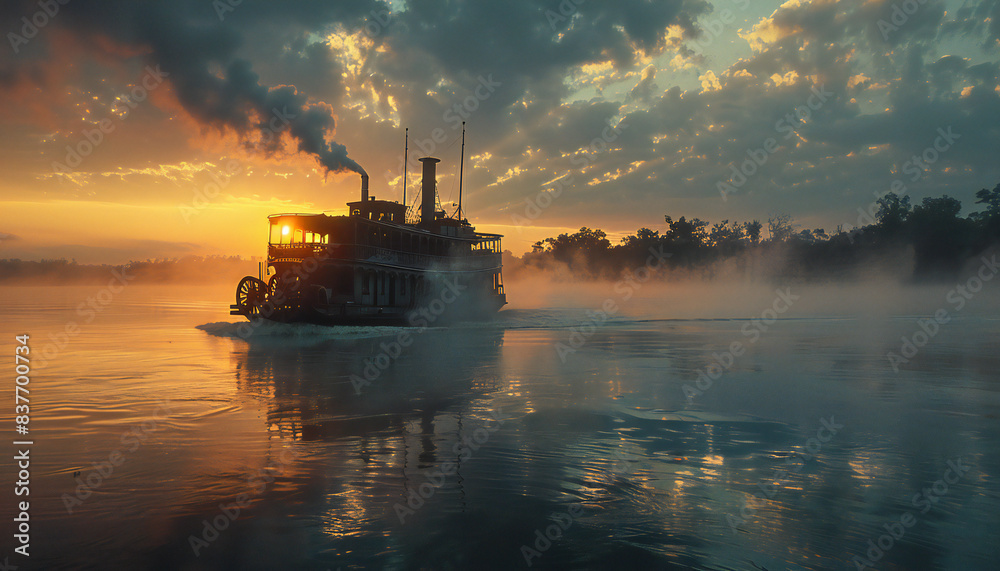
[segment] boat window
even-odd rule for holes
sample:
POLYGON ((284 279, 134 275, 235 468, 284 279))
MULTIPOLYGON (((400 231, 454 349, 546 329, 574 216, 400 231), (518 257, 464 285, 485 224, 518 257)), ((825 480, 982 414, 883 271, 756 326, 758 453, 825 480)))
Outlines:
POLYGON ((292 243, 302 243, 303 241, 303 231, 300 229, 295 229, 294 232, 294 236, 292 240, 292 243))
POLYGON ((334 293, 338 295, 349 294, 353 294, 354 288, 354 273, 348 268, 339 268, 335 274, 335 278, 334 293))
POLYGON ((280 225, 271 223, 270 227, 269 244, 276 244, 280 243, 281 231, 280 225))

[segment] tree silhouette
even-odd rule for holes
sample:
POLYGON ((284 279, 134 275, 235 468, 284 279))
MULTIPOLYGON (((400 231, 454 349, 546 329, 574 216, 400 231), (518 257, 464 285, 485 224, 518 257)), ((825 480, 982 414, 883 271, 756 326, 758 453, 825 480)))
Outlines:
POLYGON ((948 196, 937 198, 925 198, 920 205, 916 206, 906 220, 909 231, 909 238, 914 247, 916 267, 914 272, 920 277, 926 277, 933 273, 942 272, 953 274, 960 268, 965 259, 971 252, 973 223, 967 219, 960 218, 961 202, 948 196))
POLYGON ((791 236, 793 232, 791 224, 791 217, 787 214, 779 214, 768 218, 769 240, 773 242, 784 242, 791 236))
POLYGON ((742 249, 745 245, 745 230, 743 225, 737 224, 730 224, 728 219, 714 225, 709 235, 709 243, 714 249, 716 254, 726 257, 733 255, 742 249))
POLYGON ((745 223, 744 226, 745 234, 753 245, 759 244, 763 226, 759 221, 755 220, 751 222, 745 223))
POLYGON ((604 269, 604 265, 609 259, 607 255, 611 247, 610 241, 606 237, 606 233, 601 230, 593 230, 583 226, 578 232, 571 234, 564 233, 555 238, 550 238, 537 242, 533 246, 533 254, 537 256, 545 254, 560 262, 567 264, 570 268, 587 273, 591 272, 602 273, 604 269))
POLYGON ((981 241, 988 244, 989 242, 1000 239, 1000 184, 998 184, 993 190, 982 189, 976 193, 977 204, 983 204, 987 207, 984 212, 972 214, 970 217, 977 226, 981 234, 981 241))
POLYGON ((951 197, 926 198, 916 207, 911 206, 910 197, 889 193, 878 199, 875 223, 846 233, 840 226, 832 235, 820 229, 794 231, 791 217, 785 213, 771 216, 767 223, 769 238, 761 240, 763 225, 758 220, 742 223, 726 220, 713 224, 694 218, 664 216, 665 231, 642 228, 622 239, 619 245, 611 246, 604 232, 584 227, 578 232, 538 241, 524 259, 526 263, 544 265, 547 260, 560 260, 581 275, 615 276, 646 263, 652 250, 672 254, 666 264, 667 268, 703 269, 709 275, 711 263, 736 258, 740 272, 763 267, 742 256, 764 254, 780 247, 780 263, 767 265, 767 270, 774 278, 828 278, 842 276, 863 268, 874 260, 900 259, 912 253, 915 262, 913 278, 953 279, 971 257, 1000 242, 1000 187, 999 183, 994 189, 977 191, 977 203, 985 209, 961 218, 961 202, 951 197))
POLYGON ((904 224, 912 210, 909 196, 905 196, 901 197, 894 193, 889 193, 877 200, 878 210, 876 214, 877 227, 880 236, 884 238, 899 236, 904 224))

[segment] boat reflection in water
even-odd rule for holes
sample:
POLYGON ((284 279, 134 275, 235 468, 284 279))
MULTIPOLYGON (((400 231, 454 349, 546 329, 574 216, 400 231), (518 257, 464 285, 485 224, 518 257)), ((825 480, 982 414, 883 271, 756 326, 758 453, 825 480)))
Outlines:
MULTIPOLYGON (((352 436, 364 436, 389 430, 398 433, 415 418, 427 419, 445 411, 457 415, 475 399, 486 399, 499 388, 488 371, 495 368, 504 333, 501 329, 432 329, 418 334, 416 328, 383 328, 393 333, 368 337, 329 339, 304 344, 300 338, 286 339, 272 337, 247 343, 244 351, 234 351, 236 376, 240 390, 265 398, 269 408, 267 423, 270 430, 303 441, 329 441, 352 436)), ((358 335, 373 335, 376 329, 358 328, 358 335)))
MULTIPOLYGON (((222 493, 199 492, 172 534, 185 538, 170 550, 172 568, 198 564, 213 568, 380 569, 514 569, 518 568, 637 569, 848 568, 852 557, 889 518, 913 509, 888 470, 919 486, 940 479, 946 461, 961 456, 982 475, 995 472, 981 456, 990 438, 963 433, 966 417, 944 416, 918 439, 889 448, 870 434, 892 434, 895 416, 880 414, 888 404, 903 411, 911 398, 842 399, 837 378, 864 379, 871 359, 843 347, 851 322, 792 322, 773 332, 768 344, 720 387, 685 409, 683 388, 699 358, 732 330, 731 322, 629 323, 610 325, 594 333, 583 352, 563 361, 554 349, 578 318, 504 311, 493 322, 425 330, 397 355, 391 344, 406 329, 318 328, 278 324, 274 330, 259 329, 248 341, 232 340, 226 374, 246 409, 260 411, 262 421, 231 425, 230 445, 267 440, 248 454, 250 468, 234 477, 207 475, 196 480, 222 493), (250 491, 250 503, 197 559, 185 539, 220 514, 219 502, 250 491), (830 374, 800 372, 821 348, 842 359, 830 374), (868 512, 864 503, 844 500, 852 496, 893 498, 885 510, 868 512), (365 387, 357 383, 380 357, 391 360, 365 387), (932 458, 915 452, 916 443, 935 441, 943 452, 932 458), (826 335, 803 346, 803 330, 826 335), (811 439, 825 438, 817 455, 811 439), (835 425, 838 434, 817 431, 835 425)), ((957 525, 935 526, 929 520, 909 531, 920 548, 901 542, 892 552, 896 569, 920 568, 921 560, 943 561, 960 556, 957 525)), ((992 530, 995 513, 970 502, 975 486, 954 485, 946 499, 992 530)))
MULTIPOLYGON (((437 542, 426 526, 441 518, 469 517, 469 475, 482 485, 484 479, 477 476, 486 460, 478 451, 493 438, 505 418, 500 401, 497 368, 504 335, 502 328, 480 325, 445 329, 387 328, 335 328, 345 335, 313 338, 268 334, 252 336, 248 342, 234 342, 233 365, 239 390, 261 400, 268 431, 287 446, 272 451, 263 472, 250 489, 262 491, 244 531, 252 538, 261 527, 290 533, 299 549, 288 552, 279 548, 278 566, 294 560, 296 568, 418 567, 433 560, 435 569, 459 553, 423 554, 437 542)), ((259 538, 272 552, 255 556, 218 549, 217 558, 272 557, 276 546, 272 539, 259 538)), ((311 330, 309 325, 278 325, 271 329, 311 330)), ((239 542, 244 552, 254 540, 239 542)))
MULTIPOLYGON (((621 385, 606 381, 622 374, 601 370, 569 371, 578 364, 561 364, 552 349, 560 332, 506 328, 500 322, 426 330, 412 336, 412 344, 397 352, 393 343, 406 328, 335 328, 331 336, 312 337, 315 326, 278 324, 274 329, 233 344, 233 368, 240 393, 259 399, 273 443, 262 473, 245 487, 254 491, 253 504, 207 554, 213 565, 237 560, 256 568, 294 564, 294 568, 366 568, 507 569, 524 567, 527 559, 547 567, 604 568, 625 562, 641 568, 669 565, 700 566, 698 531, 705 526, 706 486, 719 479, 718 466, 694 460, 717 457, 719 443, 788 435, 772 423, 717 415, 709 419, 608 403, 609 393, 620 394, 621 385), (539 539, 538 530, 560 536, 557 540, 539 539), (286 327, 302 335, 273 335, 286 327), (547 529, 557 521, 566 529, 547 529)), ((616 335, 599 342, 617 344, 616 335)))
MULTIPOLYGON (((32 456, 32 569, 504 569, 533 568, 584 569, 846 569, 907 512, 918 520, 875 566, 879 569, 987 569, 996 560, 998 447, 995 319, 968 318, 928 347, 918 365, 887 377, 884 352, 913 330, 910 320, 890 320, 868 330, 853 319, 782 319, 710 389, 688 402, 684 390, 738 333, 742 320, 638 321, 624 318, 596 329, 581 349, 564 360, 556 350, 586 318, 586 311, 504 310, 488 322, 427 329, 261 324, 245 341, 238 332, 251 323, 217 323, 216 296, 187 292, 131 289, 39 376, 45 383, 39 454, 32 456), (923 513, 912 497, 948 484, 947 492, 923 513), (146 440, 134 448, 120 439, 147 425, 146 440), (957 481, 947 469, 958 462, 969 471, 957 481), (393 347, 404 331, 413 334, 409 346, 393 347), (111 473, 112 454, 125 456, 111 473), (169 415, 156 412, 169 401, 169 415)), ((40 293, 23 290, 4 309, 14 316, 38 313, 60 328, 89 290, 46 292, 45 312, 30 304, 40 293)))

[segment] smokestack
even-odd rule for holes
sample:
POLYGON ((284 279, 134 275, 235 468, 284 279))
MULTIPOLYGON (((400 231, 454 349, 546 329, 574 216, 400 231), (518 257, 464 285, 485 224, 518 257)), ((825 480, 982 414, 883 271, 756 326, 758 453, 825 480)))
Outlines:
POLYGON ((441 160, 431 157, 426 157, 419 159, 423 164, 423 176, 421 194, 421 223, 433 222, 435 219, 436 195, 436 164, 441 160))
POLYGON ((369 175, 366 173, 361 173, 361 200, 363 204, 368 202, 369 198, 369 175))

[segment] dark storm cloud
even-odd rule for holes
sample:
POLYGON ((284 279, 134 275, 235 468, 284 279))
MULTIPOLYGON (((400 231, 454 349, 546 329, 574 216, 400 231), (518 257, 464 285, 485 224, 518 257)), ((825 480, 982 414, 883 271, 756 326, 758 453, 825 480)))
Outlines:
POLYGON ((666 27, 677 23, 693 30, 691 20, 710 9, 708 3, 688 0, 630 0, 616 3, 574 2, 570 0, 491 2, 455 2, 447 0, 415 0, 401 17, 407 33, 400 38, 397 45, 418 49, 434 57, 444 68, 473 75, 490 71, 502 75, 542 79, 553 71, 586 62, 604 60, 609 54, 620 67, 635 61, 636 51, 656 52, 663 48, 666 27))
POLYGON ((692 21, 711 8, 707 3, 696 0, 631 1, 612 4, 566 0, 491 2, 457 2, 442 0, 416 0, 397 16, 384 40, 391 49, 374 60, 372 71, 389 79, 408 119, 413 133, 438 127, 443 112, 455 101, 461 101, 484 75, 502 84, 474 115, 477 130, 499 134, 498 139, 540 119, 559 106, 572 90, 565 80, 572 69, 588 63, 612 61, 620 72, 636 63, 640 53, 655 55, 665 48, 666 27, 676 24, 693 31, 692 21))
POLYGON ((659 88, 655 81, 656 67, 651 65, 643 70, 641 79, 632 89, 629 93, 627 100, 633 101, 646 102, 655 95, 659 95, 659 88))
MULTIPOLYGON (((381 4, 365 1, 329 3, 309 1, 292 3, 255 2, 249 0, 233 5, 221 1, 212 3, 189 0, 148 2, 112 1, 68 4, 52 19, 54 24, 87 40, 108 39, 119 45, 147 51, 149 60, 159 68, 173 85, 179 101, 187 112, 204 124, 238 133, 265 151, 274 150, 277 141, 276 132, 287 129, 302 152, 314 154, 325 168, 331 171, 350 170, 362 172, 361 166, 348 157, 345 146, 325 139, 336 126, 334 109, 311 101, 293 86, 270 87, 261 83, 250 62, 237 57, 237 50, 246 42, 268 42, 265 36, 246 37, 246 29, 264 30, 263 22, 279 31, 295 26, 300 31, 321 31, 329 24, 340 21, 362 22, 369 11, 381 4)), ((34 2, 19 3, 20 15, 31 16, 38 8, 34 2)), ((308 58, 323 63, 325 54, 313 50, 308 58)))
POLYGON ((1000 46, 1000 0, 982 0, 966 2, 956 11, 955 21, 947 23, 944 27, 944 32, 966 36, 980 35, 985 28, 987 34, 984 45, 988 47, 995 47, 1000 46))
MULTIPOLYGON (((326 168, 360 170, 341 144, 325 142, 325 135, 334 128, 343 91, 340 64, 325 44, 314 41, 339 25, 349 32, 365 29, 375 14, 389 14, 385 3, 372 0, 275 2, 245 0, 236 4, 190 0, 139 2, 117 1, 67 4, 53 22, 85 38, 107 38, 119 45, 148 50, 148 59, 162 67, 186 111, 202 123, 250 137, 268 138, 267 124, 276 111, 292 117, 289 129, 302 151, 316 154, 326 168), (263 72, 280 84, 297 77, 296 86, 270 87, 260 80, 263 72), (334 108, 312 104, 317 90, 334 108), (253 55, 253 64, 239 56, 253 55)), ((391 24, 374 40, 390 48, 381 55, 368 54, 367 71, 370 85, 384 95, 392 93, 416 132, 432 131, 455 100, 459 101, 485 77, 501 85, 477 114, 480 132, 503 133, 518 123, 541 118, 558 106, 569 91, 564 79, 569 69, 589 62, 612 61, 619 67, 631 66, 641 53, 656 54, 665 47, 666 27, 677 23, 690 34, 696 33, 694 19, 710 10, 709 4, 700 0, 629 1, 613 4, 565 0, 494 2, 456 2, 441 0, 418 0, 408 3, 406 11, 393 13, 391 24), (527 104, 512 111, 511 106, 519 100, 527 104)), ((32 1, 4 5, 13 21, 38 9, 32 1)), ((0 81, 17 72, 0 65, 0 81)))
MULTIPOLYGON (((899 0, 785 2, 763 21, 735 22, 727 32, 734 39, 738 29, 753 51, 708 74, 704 66, 730 49, 722 39, 711 45, 712 58, 695 57, 683 44, 702 35, 697 19, 733 5, 692 0, 601 2, 566 0, 459 1, 413 0, 391 14, 386 4, 372 1, 275 3, 246 0, 219 16, 212 2, 68 4, 57 23, 79 35, 110 38, 118 44, 141 48, 166 71, 185 110, 204 124, 259 137, 275 107, 297 115, 288 128, 302 151, 318 154, 330 168, 353 168, 344 148, 326 138, 337 125, 381 158, 386 140, 410 128, 411 151, 437 128, 445 132, 445 142, 428 148, 428 155, 456 151, 463 119, 469 122, 470 154, 481 156, 467 172, 478 206, 514 206, 566 171, 580 173, 556 210, 578 217, 644 211, 650 199, 699 198, 718 204, 717 183, 730 181, 731 169, 770 138, 778 149, 735 196, 763 209, 781 209, 798 215, 853 208, 884 189, 908 159, 931 144, 937 128, 953 127, 963 138, 917 183, 940 192, 994 185, 987 179, 999 175, 992 152, 1000 135, 997 47, 1000 5, 997 0, 969 1, 949 13, 941 0, 929 0, 901 17, 899 0), (819 89, 828 96, 803 119, 795 117, 819 89), (624 127, 611 142, 592 143, 619 120, 624 127), (690 88, 691 68, 703 87, 690 88), (483 83, 491 85, 487 95, 475 95, 483 83), (373 28, 374 14, 386 15, 373 28)), ((0 81, 22 71, 0 63, 0 81)), ((42 42, 29 46, 35 62, 45 50, 42 42)))
MULTIPOLYGON (((883 192, 914 155, 920 155, 934 140, 938 128, 951 128, 963 138, 941 161, 905 182, 962 190, 963 179, 969 195, 979 183, 961 173, 996 176, 995 166, 982 150, 996 146, 1000 116, 995 62, 970 65, 970 59, 985 55, 971 51, 965 55, 937 55, 941 39, 949 35, 943 3, 930 1, 904 18, 893 10, 894 2, 857 3, 848 2, 789 3, 754 30, 762 43, 754 56, 728 69, 720 90, 691 95, 706 105, 691 112, 701 129, 698 139, 714 141, 722 150, 717 167, 704 169, 725 181, 732 181, 726 170, 770 136, 778 141, 781 149, 748 182, 742 193, 754 191, 774 197, 795 191, 800 208, 831 210, 875 191, 883 192), (808 102, 811 88, 818 86, 832 94, 819 109, 808 110, 808 119, 784 122, 795 127, 795 135, 785 140, 775 125, 808 102), (790 85, 768 85, 770 75, 796 74, 790 85), (741 114, 738 106, 752 111, 741 114), (717 126, 710 134, 707 125, 717 126)), ((710 194, 713 180, 690 173, 710 194)))
MULTIPOLYGON (((741 216, 764 216, 777 209, 799 217, 835 215, 835 222, 854 222, 845 215, 873 200, 873 192, 885 193, 893 180, 902 177, 915 196, 951 192, 972 208, 971 194, 1000 175, 991 151, 1000 139, 1000 92, 995 51, 977 37, 963 37, 963 31, 991 37, 992 31, 945 12, 943 3, 931 0, 903 18, 893 7, 900 2, 882 0, 863 3, 844 1, 788 2, 743 35, 755 52, 724 69, 703 82, 703 90, 671 87, 636 106, 637 96, 652 77, 645 77, 617 101, 576 102, 550 114, 560 119, 519 124, 525 144, 569 139, 583 144, 596 134, 582 107, 592 106, 608 120, 613 120, 615 105, 628 105, 622 123, 629 126, 607 152, 593 158, 593 168, 580 175, 552 212, 568 218, 601 210, 605 219, 614 211, 660 203, 666 199, 701 198, 702 216, 733 217, 725 209, 739 203, 741 216), (776 148, 726 203, 720 200, 719 183, 740 182, 732 169, 739 166, 771 139, 776 148), (935 142, 939 129, 950 129, 961 137, 943 154, 932 152, 937 161, 918 170, 911 161, 935 142)), ((523 196, 566 169, 566 153, 578 144, 540 145, 542 152, 519 164, 526 176, 503 183, 492 204, 523 210, 523 196)), ((995 2, 973 4, 964 12, 969 19, 991 13, 995 2)), ((657 79, 668 76, 660 69, 657 79)), ((702 66, 701 58, 689 59, 702 66)))

